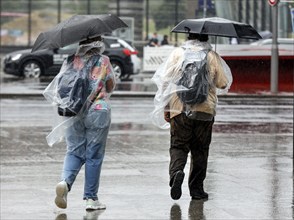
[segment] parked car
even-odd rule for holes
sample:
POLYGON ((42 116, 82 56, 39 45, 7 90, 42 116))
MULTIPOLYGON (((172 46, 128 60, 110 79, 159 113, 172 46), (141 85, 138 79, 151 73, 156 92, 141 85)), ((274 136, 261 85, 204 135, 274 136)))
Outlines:
POLYGON ((129 50, 130 50, 131 54, 131 58, 133 65, 133 70, 134 74, 138 74, 140 72, 142 63, 141 60, 137 55, 138 53, 134 46, 130 46, 133 45, 129 42, 119 39, 118 38, 118 42, 124 47, 129 50))
MULTIPOLYGON (((21 50, 10 53, 5 56, 3 60, 3 68, 5 73, 22 77, 32 77, 37 78, 43 76, 56 75, 59 71, 64 60, 68 55, 74 54, 78 46, 78 43, 70 45, 58 49, 38 51, 33 53, 32 54, 30 49, 25 50, 21 50)), ((141 65, 141 60, 137 57, 138 52, 131 44, 123 40, 116 37, 108 36, 103 37, 106 48, 104 54, 108 56, 114 70, 116 77, 122 79, 127 79, 131 75, 139 73, 141 65)))
MULTIPOLYGON (((288 45, 292 45, 293 48, 294 44, 294 38, 278 38, 277 40, 278 44, 288 45)), ((251 43, 251 45, 271 45, 272 43, 272 39, 261 39, 263 40, 259 40, 255 42, 251 43)))

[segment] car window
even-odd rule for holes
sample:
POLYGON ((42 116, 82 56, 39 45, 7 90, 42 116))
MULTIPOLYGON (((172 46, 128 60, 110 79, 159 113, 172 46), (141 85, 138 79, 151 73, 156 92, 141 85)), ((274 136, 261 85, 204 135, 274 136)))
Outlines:
POLYGON ((104 42, 106 47, 109 48, 117 47, 121 47, 120 43, 119 45, 116 39, 106 38, 104 38, 104 42))
MULTIPOLYGON (((250 44, 252 45, 271 45, 272 43, 272 39, 263 39, 265 40, 260 40, 253 43, 250 44)), ((277 39, 279 45, 280 44, 293 45, 294 43, 294 39, 277 39)))
POLYGON ((118 42, 123 45, 123 46, 131 51, 135 51, 135 49, 129 44, 125 41, 121 39, 118 39, 118 42))
POLYGON ((280 40, 279 43, 282 44, 293 45, 294 43, 294 39, 290 39, 292 40, 280 40))

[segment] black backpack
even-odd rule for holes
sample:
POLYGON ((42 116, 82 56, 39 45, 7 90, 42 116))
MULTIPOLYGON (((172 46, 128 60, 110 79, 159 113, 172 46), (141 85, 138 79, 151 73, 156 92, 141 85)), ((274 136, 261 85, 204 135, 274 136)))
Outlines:
POLYGON ((185 104, 191 105, 203 103, 207 98, 209 90, 209 85, 207 69, 207 58, 208 50, 203 50, 195 53, 204 53, 205 58, 200 60, 194 61, 190 61, 185 59, 182 65, 182 75, 180 79, 175 83, 179 86, 183 86, 185 89, 177 91, 177 94, 181 101, 185 104))
POLYGON ((68 68, 61 76, 58 81, 58 85, 57 90, 59 96, 62 100, 62 106, 58 107, 58 111, 59 115, 64 116, 74 116, 79 113, 91 92, 90 87, 89 77, 88 76, 92 68, 93 58, 90 59, 81 70, 77 70, 73 67, 73 63, 74 55, 67 57, 68 68))

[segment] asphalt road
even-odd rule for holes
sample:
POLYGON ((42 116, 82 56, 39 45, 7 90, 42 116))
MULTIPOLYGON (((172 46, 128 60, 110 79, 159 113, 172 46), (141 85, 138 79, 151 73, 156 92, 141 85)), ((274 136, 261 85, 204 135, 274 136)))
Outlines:
POLYGON ((48 147, 45 139, 56 119, 55 111, 43 98, 41 93, 50 80, 46 79, 20 79, 0 74, 1 81, 0 94, 1 146, 0 150, 1 176, 1 210, 0 219, 47 219, 159 219, 182 220, 207 219, 293 219, 293 94, 280 94, 274 97, 267 94, 250 96, 235 94, 220 97, 214 128, 205 188, 211 198, 205 202, 191 201, 188 193, 187 178, 189 171, 189 162, 186 168, 186 176, 183 186, 183 197, 178 201, 173 201, 169 195, 168 179, 169 147, 169 131, 160 129, 152 125, 148 116, 153 108, 154 85, 150 82, 150 75, 136 76, 132 81, 119 83, 111 99, 112 109, 112 123, 107 143, 106 155, 102 172, 99 199, 108 206, 105 211, 85 212, 82 198, 84 170, 81 171, 68 198, 68 208, 64 210, 56 208, 54 202, 56 184, 59 180, 65 149, 64 142, 48 147))
MULTIPOLYGON (((105 211, 85 212, 82 198, 84 170, 80 173, 72 190, 68 197, 68 208, 64 210, 56 208, 54 202, 56 184, 59 180, 65 149, 64 142, 48 148, 45 138, 54 122, 55 114, 51 106, 40 97, 0 98, 1 122, 1 219, 141 219, 171 219, 175 220, 188 219, 293 219, 293 138, 293 98, 226 97, 220 99, 214 129, 205 188, 211 197, 205 202, 191 201, 188 192, 186 177, 184 181, 182 198, 175 202, 169 196, 168 178, 169 146, 169 131, 159 129, 152 125, 148 117, 153 108, 153 98, 144 98, 112 97, 112 124, 108 138, 105 161, 103 166, 99 199, 108 206, 105 211)), ((189 163, 185 171, 188 177, 189 163)))

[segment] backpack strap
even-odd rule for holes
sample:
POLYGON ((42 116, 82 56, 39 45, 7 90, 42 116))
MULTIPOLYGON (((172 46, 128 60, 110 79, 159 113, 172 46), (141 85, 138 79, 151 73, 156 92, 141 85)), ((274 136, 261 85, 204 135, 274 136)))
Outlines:
POLYGON ((73 54, 67 57, 67 63, 72 62, 73 62, 75 55, 73 54))

